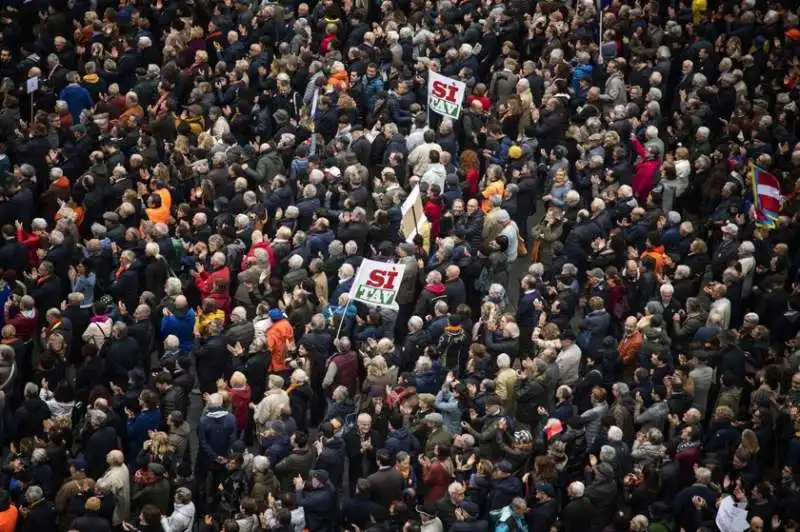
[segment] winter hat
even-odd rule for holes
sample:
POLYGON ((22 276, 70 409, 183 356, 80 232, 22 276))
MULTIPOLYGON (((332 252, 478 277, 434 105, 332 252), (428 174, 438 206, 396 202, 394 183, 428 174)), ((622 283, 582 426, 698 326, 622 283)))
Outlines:
POLYGON ((522 154, 522 150, 518 145, 514 145, 509 148, 508 155, 510 159, 517 159, 521 158, 522 154))

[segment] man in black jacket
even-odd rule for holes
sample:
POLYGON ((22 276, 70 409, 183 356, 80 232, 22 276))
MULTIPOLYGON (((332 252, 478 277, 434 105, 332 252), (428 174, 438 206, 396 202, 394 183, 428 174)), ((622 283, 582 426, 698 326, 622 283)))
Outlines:
POLYGON ((201 391, 205 393, 213 393, 217 390, 216 381, 226 375, 230 365, 230 355, 228 349, 228 339, 223 333, 221 322, 212 321, 207 328, 207 336, 199 342, 195 350, 195 354, 197 365, 197 376, 201 391))
POLYGON ((120 260, 120 266, 112 275, 110 290, 110 294, 118 301, 123 302, 128 309, 134 309, 137 305, 139 294, 139 276, 136 267, 136 258, 134 252, 130 250, 126 250, 121 253, 120 260))
POLYGON ((12 225, 8 224, 2 227, 2 246, 0 246, 0 263, 4 270, 12 270, 16 272, 17 276, 21 276, 28 266, 28 253, 26 247, 16 239, 16 229, 12 225))
POLYGON ((136 340, 128 336, 128 327, 122 322, 116 322, 112 328, 112 334, 111 343, 106 354, 106 373, 108 380, 112 381, 119 386, 126 387, 128 380, 128 372, 137 366, 139 359, 139 347, 136 340))
POLYGON ((106 459, 108 453, 113 450, 119 447, 119 441, 116 428, 110 423, 106 412, 96 408, 89 410, 88 414, 89 420, 89 429, 91 432, 86 441, 84 449, 84 456, 88 464, 87 475, 91 478, 100 478, 107 468, 106 459))

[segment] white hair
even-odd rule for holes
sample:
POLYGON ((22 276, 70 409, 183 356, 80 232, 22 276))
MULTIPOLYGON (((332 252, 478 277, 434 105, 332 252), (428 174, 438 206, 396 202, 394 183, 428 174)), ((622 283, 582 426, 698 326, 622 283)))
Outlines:
POLYGON ((585 487, 584 482, 576 481, 569 484, 568 489, 569 494, 573 497, 578 498, 583 496, 585 491, 585 487))
POLYGON ((290 257, 288 261, 288 266, 289 264, 290 269, 298 269, 302 267, 303 265, 303 260, 302 256, 295 254, 290 257))
POLYGON ((624 435, 622 429, 617 426, 611 426, 608 430, 608 437, 609 441, 613 442, 617 442, 622 441, 624 435))
POLYGON ((653 139, 657 138, 659 133, 657 128, 654 126, 648 126, 646 129, 645 134, 647 138, 652 140, 653 139))

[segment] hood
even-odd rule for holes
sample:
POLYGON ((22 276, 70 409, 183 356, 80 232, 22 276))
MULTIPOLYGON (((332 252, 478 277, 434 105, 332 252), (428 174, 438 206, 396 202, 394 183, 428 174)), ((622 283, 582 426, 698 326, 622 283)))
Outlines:
POLYGON ((345 444, 342 438, 335 437, 329 440, 325 443, 325 448, 330 449, 334 451, 343 451, 345 444))
POLYGON ((439 296, 445 294, 445 285, 442 283, 432 283, 426 285, 424 289, 435 295, 439 296))
POLYGON ((210 407, 207 412, 206 416, 213 419, 218 419, 216 420, 222 419, 230 413, 220 407, 210 407))
POLYGON ((189 438, 191 432, 191 428, 188 422, 184 422, 183 424, 176 428, 172 429, 170 435, 173 435, 185 438, 189 438))
POLYGON ((399 440, 405 440, 409 438, 410 437, 410 433, 407 427, 401 427, 403 428, 397 430, 393 432, 392 433, 390 437, 392 437, 399 440))
POLYGON ((190 501, 189 503, 183 504, 179 503, 175 503, 174 508, 175 512, 177 512, 193 521, 195 514, 195 508, 194 503, 190 501))

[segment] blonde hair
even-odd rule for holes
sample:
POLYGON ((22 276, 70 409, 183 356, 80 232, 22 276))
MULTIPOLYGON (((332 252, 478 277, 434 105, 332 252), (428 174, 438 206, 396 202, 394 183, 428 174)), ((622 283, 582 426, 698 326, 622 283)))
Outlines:
POLYGON ((368 361, 367 372, 368 376, 378 377, 386 375, 388 371, 388 365, 384 357, 380 355, 376 355, 368 361))
POLYGON ((247 380, 246 376, 242 373, 237 371, 231 375, 230 381, 231 387, 239 388, 243 387, 247 384, 247 380))

